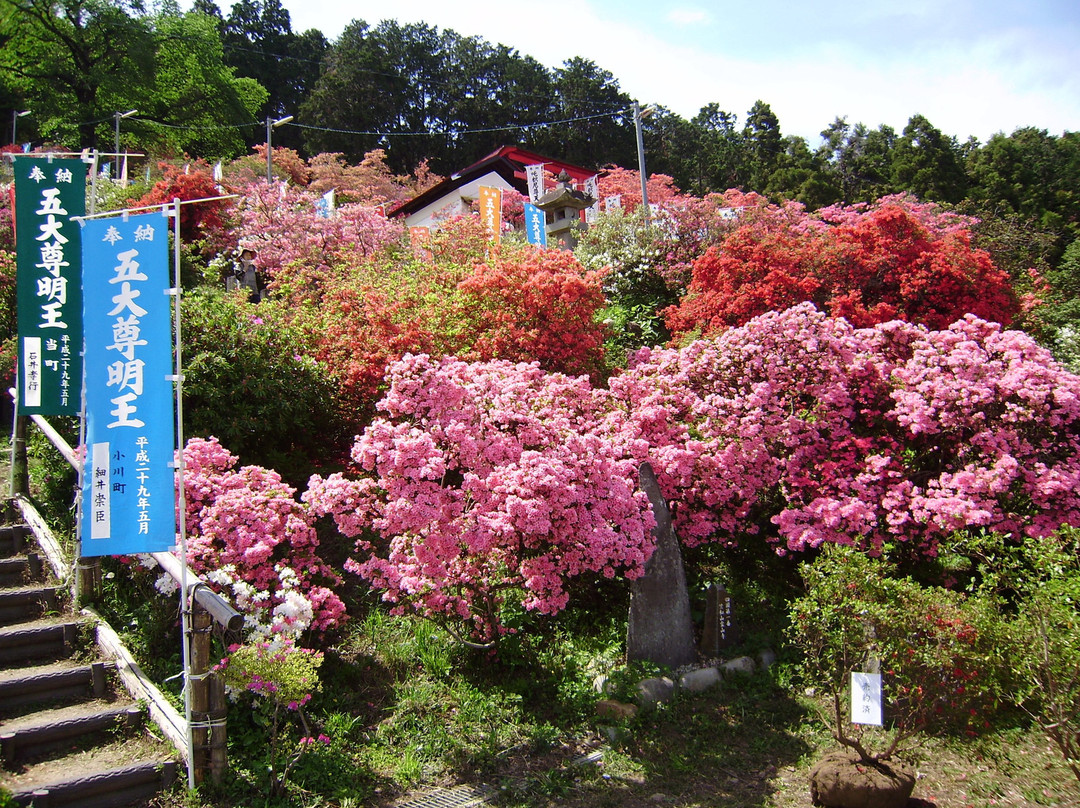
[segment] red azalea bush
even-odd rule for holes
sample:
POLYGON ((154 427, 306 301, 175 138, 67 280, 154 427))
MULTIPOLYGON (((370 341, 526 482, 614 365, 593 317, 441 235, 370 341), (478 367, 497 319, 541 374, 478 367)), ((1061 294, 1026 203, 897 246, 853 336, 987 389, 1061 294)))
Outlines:
POLYGON ((601 287, 602 273, 586 270, 571 253, 559 250, 527 249, 523 252, 503 253, 480 265, 459 284, 462 311, 469 319, 460 339, 459 354, 464 358, 481 360, 499 358, 515 361, 537 361, 545 370, 570 374, 598 374, 601 368, 604 332, 594 316, 605 304, 601 287))
MULTIPOLYGON (((159 163, 164 176, 144 196, 134 203, 135 207, 170 204, 177 198, 182 202, 201 199, 213 199, 224 195, 205 164, 200 163, 184 168, 167 163, 159 163)), ((233 200, 217 199, 212 201, 180 205, 180 226, 181 238, 185 243, 206 242, 211 252, 224 248, 226 244, 226 219, 233 200)))
POLYGON ((298 310, 316 343, 316 358, 326 364, 339 389, 342 409, 359 423, 371 416, 388 366, 406 353, 459 356, 472 360, 505 359, 513 361, 537 361, 546 371, 599 374, 602 358, 603 329, 593 316, 603 305, 599 273, 586 271, 568 252, 506 246, 484 262, 461 264, 454 259, 471 261, 486 239, 470 247, 471 228, 455 225, 452 230, 466 237, 458 241, 438 232, 431 241, 432 261, 421 255, 410 260, 395 256, 350 270, 339 266, 323 283, 320 304, 298 310))
POLYGON ((933 205, 920 204, 908 197, 885 197, 873 206, 833 207, 809 215, 796 202, 780 206, 756 204, 743 206, 737 213, 737 226, 693 263, 693 273, 686 298, 665 313, 672 334, 708 333, 743 323, 757 315, 809 301, 835 316, 844 316, 860 327, 900 318, 940 329, 969 313, 1008 325, 1019 308, 1006 273, 995 268, 987 252, 971 247, 970 220, 943 213, 933 205))

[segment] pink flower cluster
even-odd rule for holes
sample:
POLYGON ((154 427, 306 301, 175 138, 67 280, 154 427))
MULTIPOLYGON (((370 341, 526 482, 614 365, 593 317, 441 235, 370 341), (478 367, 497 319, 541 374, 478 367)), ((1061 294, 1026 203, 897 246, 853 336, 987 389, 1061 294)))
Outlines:
POLYGON ((352 481, 339 474, 312 478, 304 500, 316 515, 332 515, 343 533, 357 538, 358 557, 346 566, 385 591, 384 599, 427 615, 451 617, 466 622, 474 637, 491 641, 503 630, 498 616, 505 597, 515 597, 528 609, 550 614, 563 609, 568 601, 567 580, 585 574, 640 576, 651 550, 652 517, 643 495, 635 490, 635 462, 597 431, 607 404, 606 392, 592 388, 586 378, 543 373, 536 365, 496 361, 475 363, 408 355, 389 370, 390 390, 379 406, 388 415, 373 422, 354 445, 353 459, 369 476, 352 481))
POLYGON ((637 460, 651 459, 666 497, 672 502, 678 534, 689 544, 718 540, 732 543, 774 525, 779 551, 798 551, 827 542, 854 544, 875 552, 888 540, 912 541, 931 554, 943 537, 960 528, 980 526, 997 531, 1047 535, 1064 523, 1080 524, 1080 379, 1062 369, 1028 336, 970 316, 945 330, 933 331, 896 321, 861 330, 803 304, 781 313, 771 313, 681 350, 642 350, 628 371, 610 382, 619 405, 612 412, 609 431, 637 460))
POLYGON ((310 627, 321 632, 336 627, 345 619, 345 606, 329 587, 341 583, 340 577, 318 557, 319 541, 307 510, 294 499, 294 490, 283 482, 277 473, 254 465, 235 470, 237 459, 214 438, 190 440, 184 450, 186 521, 188 536, 188 562, 195 571, 209 573, 227 569, 231 575, 265 596, 253 595, 252 600, 268 600, 267 607, 276 607, 275 612, 289 612, 293 590, 300 589, 312 608, 310 627))
POLYGON ((240 247, 256 252, 255 263, 269 280, 274 281, 291 266, 304 280, 316 279, 339 259, 357 259, 369 257, 403 237, 404 229, 400 222, 388 220, 376 207, 353 204, 341 205, 328 217, 318 215, 315 207, 320 195, 295 187, 255 182, 245 188, 239 207, 238 239, 240 247))

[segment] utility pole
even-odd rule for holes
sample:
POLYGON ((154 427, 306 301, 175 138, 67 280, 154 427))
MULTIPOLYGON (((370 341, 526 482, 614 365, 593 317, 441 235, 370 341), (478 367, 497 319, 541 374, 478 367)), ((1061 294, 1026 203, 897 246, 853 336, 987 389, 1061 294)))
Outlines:
POLYGON ((272 129, 294 120, 292 115, 275 120, 268 115, 266 119, 266 161, 267 165, 266 178, 268 184, 272 182, 272 129))
POLYGON ((32 110, 25 110, 21 111, 13 110, 12 115, 12 135, 11 142, 13 146, 17 144, 17 122, 18 118, 26 116, 30 114, 32 110))
POLYGON ((114 122, 115 126, 114 141, 114 158, 118 164, 119 159, 120 139, 120 120, 130 117, 138 113, 136 109, 133 109, 123 113, 118 111, 114 113, 114 122))
POLYGON ((642 199, 646 228, 651 224, 650 210, 647 193, 647 180, 641 120, 651 114, 653 109, 647 106, 642 108, 636 100, 633 104, 633 111, 636 134, 639 170, 641 185, 642 199))

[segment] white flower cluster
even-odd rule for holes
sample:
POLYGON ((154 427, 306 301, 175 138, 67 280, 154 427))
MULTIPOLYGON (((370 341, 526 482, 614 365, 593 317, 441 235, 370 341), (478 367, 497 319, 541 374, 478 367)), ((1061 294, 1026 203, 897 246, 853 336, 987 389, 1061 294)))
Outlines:
POLYGON ((297 640, 310 626, 314 617, 314 606, 299 590, 300 582, 295 570, 283 565, 276 565, 275 570, 279 580, 277 595, 281 600, 274 606, 269 591, 256 589, 253 585, 236 577, 236 568, 232 565, 227 565, 219 569, 208 571, 204 577, 231 597, 237 609, 244 614, 247 641, 275 642, 286 639, 297 640))

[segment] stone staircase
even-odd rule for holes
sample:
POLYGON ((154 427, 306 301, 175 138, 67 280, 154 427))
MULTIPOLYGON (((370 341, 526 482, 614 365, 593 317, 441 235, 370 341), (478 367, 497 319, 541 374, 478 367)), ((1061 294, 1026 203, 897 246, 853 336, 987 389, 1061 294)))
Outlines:
POLYGON ((49 569, 35 553, 33 533, 23 525, 0 526, 0 804, 8 791, 16 804, 44 808, 101 808, 141 805, 172 784, 178 773, 177 755, 170 745, 156 736, 143 708, 130 698, 116 678, 114 664, 100 659, 88 619, 71 613, 65 588, 48 579, 49 569))

